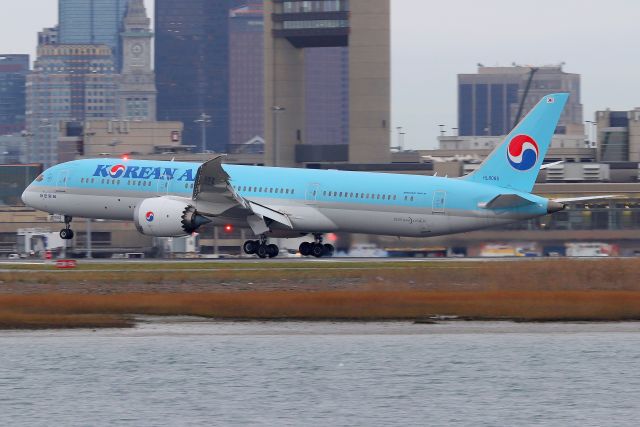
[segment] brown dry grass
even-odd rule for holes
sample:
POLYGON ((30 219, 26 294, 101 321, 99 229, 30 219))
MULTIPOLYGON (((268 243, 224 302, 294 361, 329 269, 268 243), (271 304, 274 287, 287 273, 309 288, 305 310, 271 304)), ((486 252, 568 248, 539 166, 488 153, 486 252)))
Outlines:
POLYGON ((108 317, 104 320, 122 319, 125 323, 130 315, 190 315, 224 319, 294 319, 317 320, 329 319, 362 320, 418 319, 440 314, 479 319, 493 319, 498 318, 537 321, 552 320, 640 320, 640 292, 620 291, 484 291, 445 292, 404 290, 398 291, 360 291, 279 292, 249 292, 219 293, 83 295, 65 294, 41 295, 0 295, 0 327, 11 323, 5 318, 12 319, 15 325, 22 315, 36 324, 46 324, 49 317, 51 323, 64 327, 64 322, 74 320, 75 316, 99 316, 95 318, 88 317, 75 317, 79 319, 98 319, 103 315, 124 317, 108 317))
POLYGON ((8 272, 0 275, 0 327, 73 327, 128 326, 132 325, 131 315, 191 315, 225 319, 343 319, 347 320, 414 319, 440 314, 482 319, 498 318, 528 320, 640 320, 640 259, 584 260, 562 259, 525 262, 501 261, 485 262, 366 263, 362 264, 327 263, 322 265, 294 263, 269 264, 255 269, 216 264, 219 268, 208 271, 171 270, 171 264, 163 265, 164 271, 160 272, 150 265, 150 271, 98 271, 54 272, 50 271, 8 272))

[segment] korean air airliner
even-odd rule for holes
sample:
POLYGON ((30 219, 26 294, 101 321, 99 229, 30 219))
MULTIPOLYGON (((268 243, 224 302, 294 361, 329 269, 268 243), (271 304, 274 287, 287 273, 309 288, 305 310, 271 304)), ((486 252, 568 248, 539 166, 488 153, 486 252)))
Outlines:
POLYGON ((313 241, 300 244, 301 255, 319 257, 332 255, 334 247, 323 243, 323 233, 346 232, 415 237, 425 237, 476 230, 549 214, 564 209, 567 201, 600 198, 608 196, 552 200, 530 194, 569 94, 559 93, 545 96, 472 174, 459 178, 454 178, 376 173, 232 165, 222 163, 222 156, 203 163, 110 159, 85 159, 60 164, 46 170, 23 192, 22 199, 27 206, 65 217, 65 227, 59 234, 64 239, 72 239, 74 234, 70 226, 73 217, 133 221, 139 232, 149 236, 172 237, 190 235, 209 222, 218 225, 231 224, 253 230, 256 239, 244 242, 244 252, 264 258, 278 256, 278 246, 269 243, 269 237, 288 237, 313 236, 313 241))

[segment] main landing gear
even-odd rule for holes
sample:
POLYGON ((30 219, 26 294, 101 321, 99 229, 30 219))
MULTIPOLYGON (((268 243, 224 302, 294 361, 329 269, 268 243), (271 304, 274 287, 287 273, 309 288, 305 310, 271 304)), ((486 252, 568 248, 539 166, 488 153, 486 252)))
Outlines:
POLYGON ((323 244, 322 234, 314 234, 315 241, 313 243, 307 242, 303 242, 299 247, 299 251, 302 256, 313 256, 317 258, 324 257, 329 257, 333 256, 335 249, 333 245, 329 244, 323 244))
POLYGON ((255 254, 260 258, 264 259, 268 257, 269 258, 273 258, 277 256, 279 252, 278 246, 274 244, 268 244, 266 236, 261 236, 259 240, 250 240, 246 241, 243 245, 243 249, 245 253, 250 255, 255 254))
POLYGON ((60 235, 61 239, 65 240, 69 240, 74 238, 74 233, 72 229, 70 228, 70 224, 72 220, 72 216, 64 216, 65 228, 60 231, 60 235))

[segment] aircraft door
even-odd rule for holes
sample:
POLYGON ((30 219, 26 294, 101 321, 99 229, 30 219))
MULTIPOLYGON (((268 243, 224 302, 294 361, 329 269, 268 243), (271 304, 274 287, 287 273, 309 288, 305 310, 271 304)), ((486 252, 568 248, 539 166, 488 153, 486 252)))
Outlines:
POLYGON ((57 173, 56 178, 56 182, 55 186, 58 191, 66 191, 66 189, 68 185, 69 171, 67 170, 62 170, 57 173))
POLYGON ((310 204, 316 204, 319 195, 320 189, 320 184, 318 183, 311 183, 307 185, 306 194, 306 201, 310 204))
POLYGON ((438 190, 433 193, 432 210, 432 214, 446 214, 446 192, 442 190, 438 190))
POLYGON ((157 181, 157 194, 160 195, 165 195, 169 193, 169 189, 171 182, 172 177, 167 175, 162 175, 157 181))

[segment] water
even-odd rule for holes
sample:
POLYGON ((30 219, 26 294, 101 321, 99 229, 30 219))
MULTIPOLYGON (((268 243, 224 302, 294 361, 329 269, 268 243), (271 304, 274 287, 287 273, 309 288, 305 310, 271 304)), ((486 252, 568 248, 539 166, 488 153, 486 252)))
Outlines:
POLYGON ((637 425, 640 414, 640 323, 596 324, 447 323, 436 325, 417 325, 399 322, 387 323, 250 323, 175 321, 169 323, 156 319, 133 330, 94 331, 0 332, 0 425, 130 426, 181 425, 349 426, 502 425, 543 425, 560 426, 637 425))

